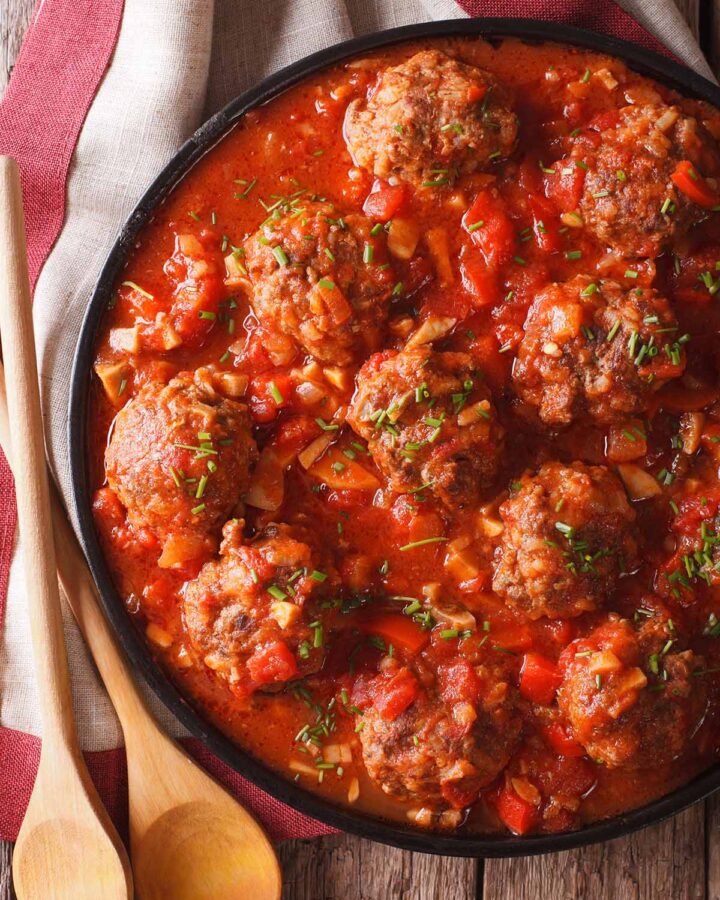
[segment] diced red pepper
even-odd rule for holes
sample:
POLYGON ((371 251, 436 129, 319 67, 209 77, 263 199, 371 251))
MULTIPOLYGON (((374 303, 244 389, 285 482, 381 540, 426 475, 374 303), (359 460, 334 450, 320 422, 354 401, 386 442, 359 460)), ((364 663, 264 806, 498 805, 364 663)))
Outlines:
POLYGON ((371 192, 367 197, 363 206, 363 212, 369 217, 382 222, 387 222, 401 209, 407 198, 407 189, 403 184, 391 185, 377 179, 373 185, 371 192))
POLYGON ((464 215, 462 223, 472 240, 480 249, 488 265, 494 267, 501 266, 510 261, 516 253, 516 232, 514 224, 507 212, 502 198, 496 190, 486 189, 478 194, 469 210, 464 215))
POLYGON ((533 702, 548 706, 553 702, 556 691, 560 684, 561 679, 556 666, 552 661, 535 652, 530 652, 525 654, 522 665, 520 676, 519 689, 521 694, 533 702))
POLYGON ((415 700, 419 693, 419 684, 414 675, 407 669, 403 668, 388 678, 382 678, 373 686, 373 704, 383 719, 394 720, 406 710, 415 700))
POLYGON ((257 686, 268 684, 284 682, 298 675, 297 660, 283 640, 272 644, 257 650, 249 659, 247 663, 248 675, 257 686))
POLYGON ((577 210, 583 191, 585 176, 585 169, 577 165, 574 159, 559 160, 551 167, 555 172, 545 174, 545 190, 547 197, 553 201, 561 212, 571 212, 577 210))
POLYGON ((579 758, 585 756, 585 750, 574 738, 568 731, 568 729, 560 723, 556 722, 543 729, 544 735, 549 745, 561 756, 572 758, 579 758))
POLYGON ((357 625, 367 633, 378 635, 384 639, 388 644, 405 649, 411 653, 418 653, 429 641, 429 634, 425 632, 408 616, 402 614, 386 613, 369 617, 357 625))
POLYGON ((535 807, 520 797, 510 786, 506 785, 501 789, 497 801, 497 808, 498 814, 505 825, 514 833, 520 835, 528 833, 536 824, 538 817, 538 813, 535 807))
POLYGON ((470 252, 461 253, 460 269, 463 285, 473 298, 473 305, 479 308, 484 306, 497 305, 502 301, 503 295, 499 274, 494 267, 489 267, 486 262, 482 259, 474 248, 468 248, 470 252))
POLYGON ((695 203, 705 208, 712 208, 720 203, 720 196, 697 171, 690 161, 684 160, 679 163, 670 178, 677 188, 695 203))

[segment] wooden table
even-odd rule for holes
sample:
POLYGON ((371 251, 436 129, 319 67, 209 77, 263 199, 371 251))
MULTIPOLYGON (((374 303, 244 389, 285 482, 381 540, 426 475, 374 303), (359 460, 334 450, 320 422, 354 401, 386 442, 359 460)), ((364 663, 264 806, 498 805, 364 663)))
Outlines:
MULTIPOLYGON (((635 900, 720 900, 720 795, 661 824, 622 839, 589 848, 540 857, 511 860, 460 860, 401 851, 346 835, 310 841, 287 842, 279 848, 284 871, 286 900, 482 900, 544 900, 548 898, 588 900, 635 900)), ((34 5, 34 0, 0 0, 0 94, 4 88, 34 5)), ((720 75, 720 0, 676 0, 716 70, 720 75)), ((0 900, 15 897, 10 882, 11 845, 0 842, 0 900)))

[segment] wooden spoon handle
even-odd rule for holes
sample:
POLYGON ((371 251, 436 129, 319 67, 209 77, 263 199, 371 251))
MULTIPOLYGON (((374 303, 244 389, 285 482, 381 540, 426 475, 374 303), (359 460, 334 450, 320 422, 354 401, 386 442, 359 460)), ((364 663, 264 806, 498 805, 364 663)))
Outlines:
POLYGON ((59 740, 69 747, 76 743, 66 652, 63 631, 50 512, 48 483, 35 351, 30 289, 27 264, 19 171, 15 162, 7 157, 0 157, 0 273, 0 330, 7 383, 9 420, 11 424, 12 455, 16 461, 15 479, 19 525, 38 689, 46 741, 59 740))

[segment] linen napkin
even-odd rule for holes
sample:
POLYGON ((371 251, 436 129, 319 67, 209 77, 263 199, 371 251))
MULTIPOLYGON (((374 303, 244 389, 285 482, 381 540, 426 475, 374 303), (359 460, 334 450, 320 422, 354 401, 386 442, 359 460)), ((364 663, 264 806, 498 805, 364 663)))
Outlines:
MULTIPOLYGON (((66 435, 69 378, 73 352, 83 314, 104 259, 120 227, 146 187, 181 144, 205 118, 241 92, 275 70, 321 48, 359 34, 416 22, 473 15, 541 18, 603 31, 673 55, 711 78, 706 61, 672 0, 535 0, 220 0, 40 0, 8 92, 0 107, 0 152, 15 154, 22 166, 30 264, 35 287, 34 309, 48 451, 54 474, 67 501, 71 497, 66 435)), ((12 563, 15 517, 11 478, 4 461, 0 461, 0 839, 14 839, 27 803, 38 763, 41 729, 33 674, 28 620, 20 565, 12 563)), ((125 767, 119 725, 69 613, 65 621, 78 731, 100 793, 122 829, 125 815, 125 767)), ((196 740, 186 741, 190 751, 260 816, 274 837, 310 837, 330 830, 278 803, 212 757, 196 740)), ((153 696, 149 703, 170 733, 186 739, 183 729, 153 696)))

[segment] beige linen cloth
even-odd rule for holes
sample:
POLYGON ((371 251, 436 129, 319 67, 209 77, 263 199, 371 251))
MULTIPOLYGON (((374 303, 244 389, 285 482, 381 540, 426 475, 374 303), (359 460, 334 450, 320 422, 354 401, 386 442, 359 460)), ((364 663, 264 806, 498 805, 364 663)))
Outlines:
MULTIPOLYGON (((67 407, 72 356, 83 315, 102 264, 121 225, 149 183, 178 148, 208 115, 273 71, 319 49, 355 35, 422 21, 465 16, 452 0, 138 0, 126 0, 118 43, 108 70, 88 114, 69 172, 66 223, 37 283, 34 306, 48 447, 52 466, 64 496, 70 498, 70 475, 66 441, 67 407)), ((41 728, 31 659, 29 625, 17 548, 9 585, 5 627, 0 633, 0 725, 39 735, 41 728)), ((122 744, 120 728, 73 621, 67 615, 65 623, 75 707, 82 746, 88 750, 105 750, 122 744)), ((622 0, 621 5, 686 63, 710 78, 709 68, 672 0, 622 0)), ((150 703, 174 735, 183 733, 179 725, 153 697, 150 703)))

